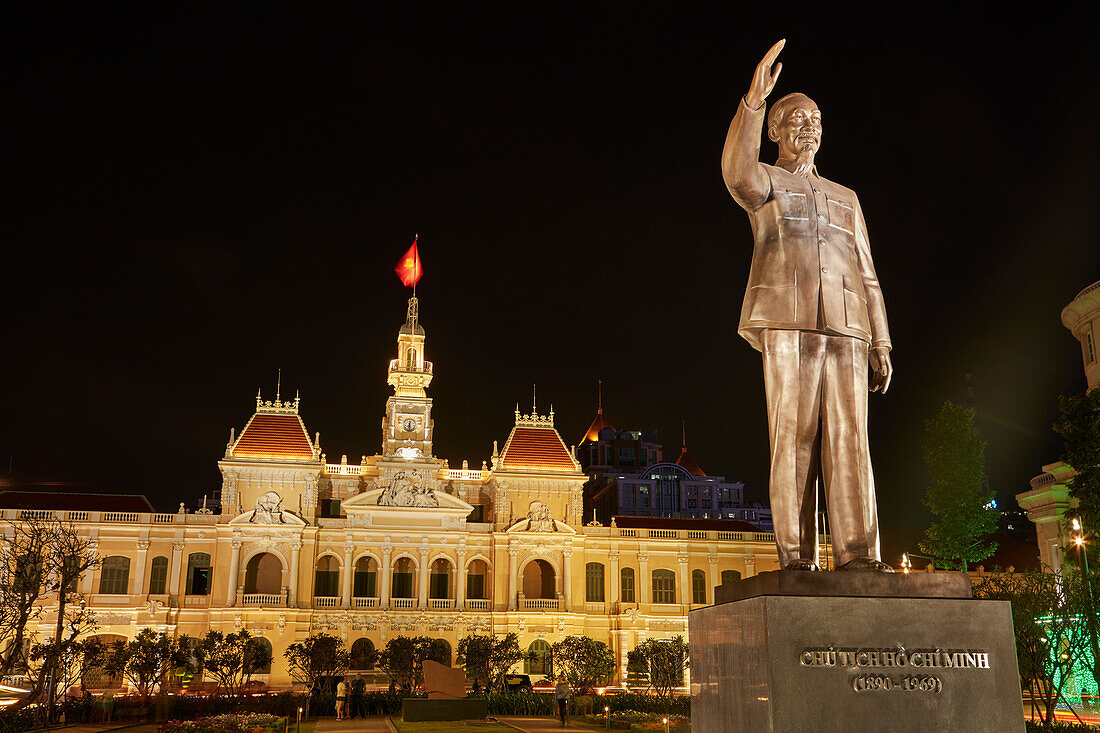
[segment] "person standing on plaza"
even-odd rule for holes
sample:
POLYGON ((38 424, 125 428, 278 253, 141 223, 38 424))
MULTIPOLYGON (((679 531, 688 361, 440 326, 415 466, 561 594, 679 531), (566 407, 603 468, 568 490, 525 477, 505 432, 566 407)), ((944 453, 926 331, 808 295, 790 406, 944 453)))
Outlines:
POLYGON ((566 726, 566 716, 568 700, 571 691, 568 684, 563 676, 559 676, 557 684, 554 691, 555 699, 558 709, 558 713, 561 727, 566 726))
POLYGON ((364 706, 364 698, 365 682, 361 674, 357 674, 351 684, 351 691, 349 703, 349 718, 361 717, 365 717, 364 706))
POLYGON ((341 677, 336 689, 336 720, 346 719, 347 684, 341 677))

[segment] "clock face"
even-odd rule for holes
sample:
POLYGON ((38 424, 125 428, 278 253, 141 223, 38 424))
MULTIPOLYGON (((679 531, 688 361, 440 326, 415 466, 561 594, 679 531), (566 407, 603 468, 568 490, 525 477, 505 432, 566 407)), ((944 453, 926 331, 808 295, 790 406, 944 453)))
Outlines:
POLYGON ((402 427, 405 432, 413 432, 416 428, 416 421, 411 418, 407 418, 401 423, 402 427))

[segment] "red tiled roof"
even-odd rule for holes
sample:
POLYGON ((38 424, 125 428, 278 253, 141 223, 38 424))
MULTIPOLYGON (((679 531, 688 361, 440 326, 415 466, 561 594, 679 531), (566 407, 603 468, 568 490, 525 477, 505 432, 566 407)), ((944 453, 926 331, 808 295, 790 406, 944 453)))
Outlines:
POLYGON ((601 408, 595 418, 586 432, 581 441, 582 443, 586 441, 595 442, 598 440, 600 431, 606 427, 614 428, 604 417, 601 408))
POLYGON ((679 465, 693 475, 698 476, 705 476, 707 475, 690 455, 687 451, 685 446, 675 465, 679 465))
POLYGON ((708 530, 751 532, 763 532, 766 531, 749 522, 743 520, 721 519, 698 519, 655 517, 627 516, 617 515, 613 518, 618 528, 647 528, 670 529, 708 530))
POLYGON ((52 492, 44 491, 9 491, 0 492, 0 508, 11 509, 46 509, 80 511, 101 511, 151 513, 156 511, 144 495, 124 494, 52 492))
POLYGON ((556 429, 552 427, 514 427, 501 455, 500 464, 504 470, 541 470, 574 472, 578 470, 556 429))
POLYGON ((314 460, 314 452, 303 422, 297 414, 272 414, 256 413, 251 419, 230 451, 232 458, 270 458, 288 460, 314 460))

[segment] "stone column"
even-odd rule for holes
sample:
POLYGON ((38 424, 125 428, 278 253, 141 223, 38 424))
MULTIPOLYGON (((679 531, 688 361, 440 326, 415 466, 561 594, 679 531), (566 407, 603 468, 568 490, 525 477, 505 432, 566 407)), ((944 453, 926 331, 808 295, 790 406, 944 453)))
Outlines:
POLYGON ((457 610, 463 610, 465 607, 466 585, 465 559, 466 553, 465 547, 458 547, 457 552, 456 574, 455 585, 455 606, 457 610))
POLYGON ((679 570, 679 583, 681 590, 678 600, 680 604, 688 606, 692 603, 693 597, 693 589, 688 569, 689 556, 685 552, 681 552, 678 556, 679 570))
POLYGON ((186 543, 182 540, 173 541, 173 548, 169 572, 169 595, 178 603, 180 580, 182 569, 182 553, 186 543))
MULTIPOLYGON (((85 571, 81 580, 81 591, 86 597, 94 592, 94 586, 95 572, 92 568, 85 571)), ((91 540, 88 545, 88 553, 95 558, 98 554, 98 540, 91 540)))
POLYGON ((563 570, 562 575, 563 585, 564 611, 570 611, 572 608, 571 568, 573 552, 572 548, 567 547, 563 551, 563 570))
POLYGON ((288 580, 288 606, 293 607, 298 607, 298 592, 300 553, 303 544, 301 539, 295 539, 292 544, 290 571, 290 576, 288 580))
POLYGON ((428 557, 429 549, 426 547, 421 547, 420 552, 420 570, 418 588, 418 608, 423 609, 427 608, 428 584, 430 568, 428 566, 428 557))
POLYGON ((354 569, 351 564, 354 546, 349 538, 345 543, 344 547, 342 595, 342 608, 351 608, 352 581, 354 569))
POLYGON ((648 572, 648 554, 641 553, 638 555, 639 565, 639 576, 637 579, 636 598, 640 604, 648 605, 650 603, 651 589, 651 579, 648 572))
POLYGON ((382 565, 380 568, 381 578, 381 587, 380 606, 384 609, 388 608, 390 604, 390 600, 392 577, 391 557, 392 551, 392 546, 388 544, 383 546, 382 565))
POLYGON ((230 558, 230 564, 228 580, 228 588, 226 604, 227 607, 233 607, 235 604, 237 593, 239 571, 240 553, 243 542, 238 538, 234 538, 231 545, 232 547, 230 558))
POLYGON ((142 539, 137 541, 138 555, 133 578, 131 580, 131 587, 130 591, 131 595, 141 595, 144 591, 144 581, 147 553, 150 543, 148 539, 142 539))
POLYGON ((517 559, 519 550, 515 547, 508 547, 509 563, 508 586, 508 595, 507 610, 513 611, 517 609, 517 595, 518 591, 517 574, 517 559))
POLYGON ((612 613, 617 612, 617 605, 620 600, 621 586, 621 582, 619 566, 620 553, 617 551, 613 551, 608 554, 609 562, 609 573, 610 577, 608 581, 610 585, 608 597, 612 604, 612 613))

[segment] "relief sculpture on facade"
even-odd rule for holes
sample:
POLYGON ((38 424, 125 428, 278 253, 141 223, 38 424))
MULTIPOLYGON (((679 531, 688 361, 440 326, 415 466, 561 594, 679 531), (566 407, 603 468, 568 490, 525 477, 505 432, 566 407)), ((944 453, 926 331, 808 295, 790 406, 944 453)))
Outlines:
POLYGON ((535 532, 557 532, 554 521, 550 508, 545 502, 535 501, 530 504, 529 511, 527 516, 528 520, 526 531, 535 532))
POLYGON ((285 524, 286 522, 283 516, 283 503, 279 494, 274 491, 269 491, 258 497, 253 515, 249 521, 258 524, 285 524))
POLYGON ((431 490, 415 472, 408 474, 404 471, 398 471, 387 488, 384 489, 378 500, 379 506, 418 507, 438 507, 438 501, 431 490))

